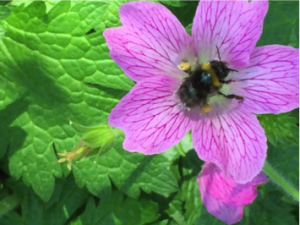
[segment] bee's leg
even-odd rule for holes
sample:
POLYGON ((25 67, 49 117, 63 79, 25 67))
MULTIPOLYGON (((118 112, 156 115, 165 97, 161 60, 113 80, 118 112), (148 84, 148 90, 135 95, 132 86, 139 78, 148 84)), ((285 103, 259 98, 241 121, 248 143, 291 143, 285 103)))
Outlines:
POLYGON ((226 95, 220 92, 217 92, 222 95, 226 98, 231 99, 237 99, 239 102, 240 104, 244 99, 244 97, 240 96, 234 94, 226 95))
POLYGON ((222 80, 219 80, 219 82, 224 84, 228 84, 232 82, 234 82, 236 81, 231 79, 226 81, 222 80))
POLYGON ((238 72, 238 71, 230 68, 226 68, 232 72, 238 72))
POLYGON ((191 71, 191 65, 187 60, 186 58, 183 58, 182 61, 178 66, 179 69, 187 73, 190 73, 191 71))

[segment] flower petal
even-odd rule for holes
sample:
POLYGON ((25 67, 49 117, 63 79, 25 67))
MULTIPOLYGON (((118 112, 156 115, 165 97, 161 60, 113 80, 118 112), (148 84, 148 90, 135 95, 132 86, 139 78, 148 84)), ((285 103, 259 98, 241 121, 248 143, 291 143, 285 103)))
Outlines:
POLYGON ((192 127, 192 137, 195 149, 200 159, 210 162, 213 162, 229 175, 232 175, 236 182, 245 183, 253 179, 262 169, 266 157, 267 145, 267 140, 264 131, 255 115, 238 109, 229 113, 221 115, 217 114, 200 118, 192 127))
POLYGON ((125 133, 125 140, 123 144, 124 148, 129 151, 140 152, 146 154, 153 154, 162 152, 178 143, 186 134, 190 129, 190 120, 185 114, 185 110, 181 109, 176 95, 174 94, 180 84, 180 80, 176 78, 165 76, 154 76, 156 77, 144 79, 142 82, 137 83, 132 89, 120 102, 112 111, 109 117, 109 124, 122 129, 125 133))
POLYGON ((262 32, 263 20, 266 14, 268 7, 268 1, 254 1, 248 2, 247 0, 239 1, 210 1, 202 0, 199 4, 194 18, 192 30, 192 35, 195 39, 198 51, 198 55, 201 62, 207 62, 213 59, 218 59, 216 47, 217 45, 219 47, 221 59, 228 62, 229 66, 235 69, 241 68, 249 63, 249 56, 262 32))
POLYGON ((289 46, 272 45, 255 48, 251 55, 250 65, 230 78, 237 82, 231 83, 233 93, 243 96, 245 99, 243 104, 247 109, 256 114, 271 113, 280 113, 290 111, 299 107, 299 50, 289 46))
POLYGON ((123 25, 122 27, 106 29, 104 33, 110 52, 110 57, 124 70, 125 74, 135 81, 140 81, 141 79, 154 76, 158 74, 164 74, 172 76, 184 75, 185 74, 176 67, 181 63, 183 58, 189 59, 197 57, 196 56, 192 39, 186 32, 184 28, 175 16, 163 5, 144 1, 146 2, 132 2, 124 4, 120 8, 120 18, 123 25))
POLYGON ((256 187, 257 185, 268 181, 267 177, 261 172, 251 181, 245 184, 237 184, 231 176, 226 176, 224 172, 218 168, 215 164, 211 163, 205 163, 200 174, 197 179, 199 186, 203 203, 206 207, 209 213, 210 213, 219 219, 228 224, 232 224, 236 223, 242 219, 244 206, 252 203, 257 196, 257 192, 256 187))

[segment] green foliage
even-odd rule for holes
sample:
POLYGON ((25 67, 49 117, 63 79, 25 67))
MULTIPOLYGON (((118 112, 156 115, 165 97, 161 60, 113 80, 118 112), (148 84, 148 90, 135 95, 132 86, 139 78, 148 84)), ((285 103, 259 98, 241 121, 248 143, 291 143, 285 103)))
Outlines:
POLYGON ((224 225, 226 224, 215 218, 215 217, 208 213, 204 205, 202 205, 200 213, 200 215, 197 219, 195 223, 195 225, 209 224, 212 225, 224 225))
POLYGON ((182 187, 181 191, 182 193, 182 197, 185 202, 184 208, 185 210, 185 216, 187 225, 193 225, 198 216, 200 216, 200 210, 203 206, 202 202, 200 197, 199 186, 197 182, 197 176, 201 170, 202 164, 203 163, 199 160, 195 151, 191 151, 187 153, 187 155, 182 160, 182 187))
POLYGON ((3 6, 4 6, 10 3, 10 1, 11 1, 13 0, 9 0, 7 1, 0 1, 0 5, 3 6))
POLYGON ((147 193, 154 191, 166 196, 170 193, 178 190, 176 179, 168 168, 171 165, 168 159, 161 155, 146 156, 138 153, 130 153, 123 150, 122 145, 123 139, 120 138, 115 141, 113 148, 97 159, 96 157, 90 157, 77 162, 74 166, 74 175, 77 183, 80 187, 86 185, 90 192, 97 196, 107 195, 111 190, 110 178, 118 188, 129 196, 136 198, 140 195, 140 188, 147 193))
POLYGON ((157 203, 144 199, 140 199, 124 198, 125 196, 120 192, 114 191, 111 196, 108 196, 100 201, 97 207, 93 198, 90 198, 86 206, 84 213, 75 221, 69 225, 80 225, 82 224, 99 225, 118 224, 118 225, 125 224, 123 225, 130 224, 141 225, 149 223, 155 221, 159 216, 157 212, 158 208, 157 203))
POLYGON ((291 117, 289 113, 286 113, 277 115, 271 114, 259 115, 258 117, 262 126, 263 126, 269 142, 275 146, 276 146, 281 143, 282 144, 292 144, 290 143, 298 144, 299 140, 299 128, 297 125, 298 121, 295 117, 291 117))
POLYGON ((44 2, 33 2, 26 7, 22 5, 16 7, 12 13, 2 25, 8 30, 0 45, 2 67, 0 73, 1 85, 0 103, 1 113, 6 119, 7 123, 2 123, 0 129, 5 135, 1 137, 2 143, 0 153, 4 155, 9 142, 13 143, 9 146, 10 158, 10 173, 17 178, 23 177, 24 182, 31 185, 36 192, 46 201, 51 195, 54 185, 54 176, 61 177, 62 171, 56 160, 53 144, 58 152, 72 148, 79 136, 69 124, 69 119, 78 123, 92 125, 106 122, 111 109, 126 92, 121 91, 130 89, 132 82, 121 71, 109 57, 104 38, 101 34, 109 22, 115 22, 115 17, 107 15, 105 22, 98 16, 105 14, 109 6, 103 2, 77 2, 72 5, 70 1, 56 2, 46 15, 46 6, 44 2), (85 82, 96 82, 101 85, 101 89, 84 85, 85 82), (85 34, 93 28, 97 31, 94 34, 85 34))
POLYGON ((185 28, 187 33, 191 35, 192 24, 188 24, 190 25, 186 26, 186 28, 185 28))
POLYGON ((274 169, 278 171, 281 175, 285 175, 283 176, 296 187, 298 188, 299 182, 299 145, 293 144, 280 144, 282 145, 278 145, 275 147, 269 144, 268 155, 267 159, 274 169))
POLYGON ((181 200, 181 196, 179 192, 177 195, 175 195, 173 199, 172 199, 168 205, 170 207, 166 211, 171 218, 172 218, 171 223, 174 224, 179 224, 186 225, 185 219, 182 211, 183 205, 183 201, 181 200))
POLYGON ((187 5, 187 3, 183 1, 178 0, 172 1, 174 0, 160 0, 159 2, 165 5, 169 6, 178 7, 182 7, 187 5))
POLYGON ((9 16, 11 12, 9 8, 4 6, 1 6, 0 4, 0 20, 4 20, 9 16))
POLYGON ((6 180, 5 184, 18 195, 21 203, 21 215, 17 214, 11 213, 6 214, 0 218, 0 224, 16 224, 21 225, 25 224, 36 225, 52 225, 63 224, 81 207, 85 204, 88 199, 89 194, 86 189, 81 189, 76 185, 72 176, 62 179, 57 180, 53 194, 48 202, 44 203, 34 192, 31 188, 26 187, 22 182, 18 181, 17 182, 11 179, 10 178, 6 180))
POLYGON ((278 225, 287 224, 294 225, 298 224, 298 223, 295 217, 292 213, 293 207, 292 205, 288 204, 281 200, 282 193, 277 190, 274 187, 272 183, 268 183, 263 186, 263 189, 259 191, 258 196, 254 203, 249 206, 245 207, 245 216, 239 224, 244 225, 252 225, 271 224, 278 225))
MULTIPOLYGON (((3 20, 4 20, 9 16, 11 12, 9 8, 5 6, 0 5, 0 21, 3 20)), ((0 26, 0 40, 3 37, 6 31, 4 27, 0 26)))
POLYGON ((179 7, 172 5, 167 5, 168 9, 170 9, 175 16, 177 17, 184 27, 185 27, 192 23, 196 10, 196 9, 198 5, 198 1, 186 1, 184 7, 179 7))
MULTIPOLYGON (((22 1, 0 2, 0 119, 0 142, 0 225, 40 225, 63 224, 67 225, 122 224, 182 225, 205 224, 224 224, 208 213, 201 201, 198 184, 196 180, 203 163, 194 151, 189 133, 180 144, 159 155, 146 156, 141 154, 124 151, 122 147, 123 137, 119 137, 108 143, 112 148, 99 154, 98 150, 72 161, 72 174, 67 168, 67 163, 59 164, 57 154, 72 150, 78 142, 90 140, 96 136, 83 135, 70 121, 85 126, 106 127, 109 112, 131 88, 135 84, 123 72, 109 56, 109 51, 102 34, 105 29, 121 25, 118 14, 119 8, 125 1, 22 1)), ((264 128, 269 141, 268 162, 297 189, 299 182, 299 109, 289 113, 274 115, 260 115, 259 120, 264 128)), ((262 224, 267 225, 296 224, 299 218, 297 205, 284 193, 270 182, 259 187, 258 196, 254 203, 245 208, 243 220, 237 224, 243 225, 262 224)), ((257 45, 278 44, 299 47, 299 2, 271 2, 264 24, 263 34, 257 45)), ((179 1, 160 1, 176 15, 190 34, 193 20, 198 1, 179 1)))
POLYGON ((264 21, 264 26, 262 35, 257 44, 259 46, 274 44, 291 45, 299 49, 299 1, 269 1, 269 10, 264 21))

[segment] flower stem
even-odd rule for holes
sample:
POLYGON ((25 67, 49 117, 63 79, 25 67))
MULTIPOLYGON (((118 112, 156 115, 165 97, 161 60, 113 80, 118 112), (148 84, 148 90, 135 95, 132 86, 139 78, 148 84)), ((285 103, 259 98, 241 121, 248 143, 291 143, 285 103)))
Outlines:
POLYGON ((295 188, 279 174, 274 170, 270 164, 266 161, 263 168, 264 173, 276 184, 282 188, 282 189, 296 200, 299 202, 299 191, 295 188))

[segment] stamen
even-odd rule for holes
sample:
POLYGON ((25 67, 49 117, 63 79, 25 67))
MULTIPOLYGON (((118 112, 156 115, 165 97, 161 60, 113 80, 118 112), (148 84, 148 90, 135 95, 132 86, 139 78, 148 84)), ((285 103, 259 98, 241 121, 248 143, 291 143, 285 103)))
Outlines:
POLYGON ((185 72, 187 72, 191 70, 191 64, 186 60, 188 59, 183 58, 182 61, 178 66, 179 69, 185 72))
POLYGON ((203 113, 207 113, 211 110, 211 106, 208 104, 204 106, 201 110, 203 113))

